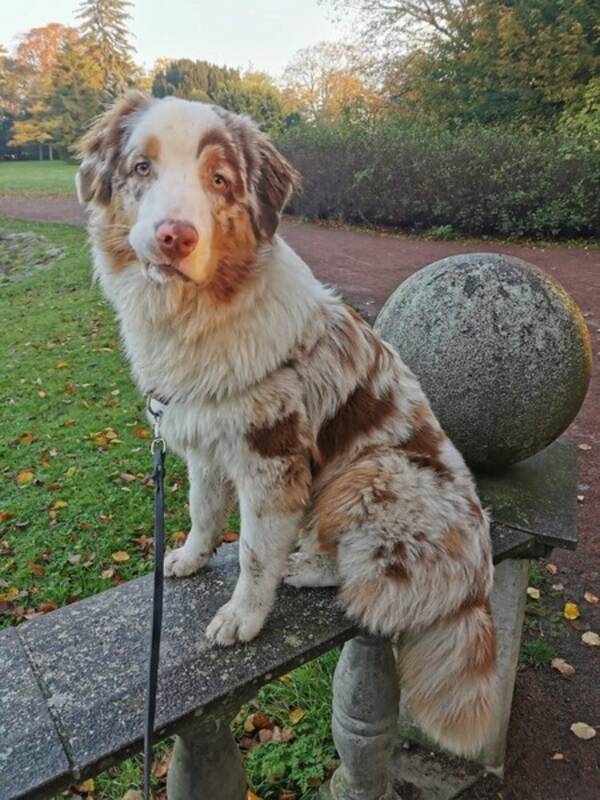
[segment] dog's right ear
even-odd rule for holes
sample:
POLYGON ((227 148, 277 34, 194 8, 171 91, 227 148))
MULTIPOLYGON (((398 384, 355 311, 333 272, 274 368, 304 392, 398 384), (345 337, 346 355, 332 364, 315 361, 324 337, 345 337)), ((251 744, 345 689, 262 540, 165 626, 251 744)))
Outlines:
POLYGON ((130 91, 97 119, 78 145, 77 154, 81 161, 80 167, 75 180, 79 202, 86 204, 92 202, 105 206, 110 203, 112 192, 112 179, 120 158, 131 124, 132 116, 144 109, 152 102, 151 98, 138 91, 130 91))

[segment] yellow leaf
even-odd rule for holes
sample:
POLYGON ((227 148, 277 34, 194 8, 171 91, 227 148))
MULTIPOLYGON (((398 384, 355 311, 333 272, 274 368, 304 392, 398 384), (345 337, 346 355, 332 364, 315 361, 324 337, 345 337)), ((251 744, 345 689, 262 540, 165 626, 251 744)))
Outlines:
POLYGON ((13 516, 13 513, 8 511, 3 511, 5 512, 0 512, 0 523, 4 522, 13 516))
POLYGON ((31 482, 34 477, 34 473, 30 470, 24 470, 19 472, 16 477, 16 481, 17 485, 22 486, 27 484, 31 482))
POLYGON ((246 800, 263 800, 251 790, 248 790, 246 800))
POLYGON ((292 725, 296 724, 305 716, 306 712, 304 709, 299 708, 295 708, 290 711, 288 718, 292 725))
POLYGON ((94 779, 90 778, 81 783, 75 785, 74 787, 76 791, 86 793, 92 793, 95 789, 95 783, 94 779))
POLYGON ((37 393, 39 397, 43 399, 47 397, 47 392, 43 390, 39 390, 37 393))
POLYGON ((284 683, 288 683, 292 681, 292 676, 288 673, 279 676, 279 680, 284 683))
POLYGON ((575 620, 580 616, 580 612, 578 606, 574 603, 569 602, 565 604, 563 612, 565 618, 569 620, 575 620))
POLYGON ((31 574, 36 577, 45 577, 45 568, 41 565, 31 562, 27 563, 27 568, 30 573, 31 574))
POLYGON ((541 594, 539 589, 532 587, 528 587, 527 590, 527 595, 531 598, 536 600, 540 598, 540 594, 541 594))
POLYGON ((66 471, 66 476, 68 477, 72 477, 76 472, 76 467, 72 466, 66 471))
POLYGON ((122 563, 127 561, 131 558, 128 553, 124 551, 117 551, 112 553, 112 559, 118 563, 122 563))
POLYGON ((255 729, 255 727, 252 721, 252 717, 248 717, 245 722, 244 725, 244 731, 248 733, 252 733, 255 729))
POLYGON ((67 427, 72 427, 76 426, 77 422, 77 420, 73 419, 67 419, 66 421, 65 419, 64 425, 67 427))
POLYGON ((94 441, 95 444, 100 447, 107 446, 108 444, 108 440, 105 436, 101 435, 97 435, 99 436, 95 436, 94 441))
POLYGON ((0 595, 0 602, 10 602, 17 598, 19 594, 19 590, 15 587, 10 587, 7 591, 0 595))
POLYGON ((582 722, 576 722, 571 725, 570 729, 574 734, 576 736, 581 739, 587 740, 591 739, 595 737, 597 732, 593 727, 586 723, 582 722))
POLYGON ((65 508, 69 504, 65 501, 59 500, 54 503, 51 507, 54 510, 59 510, 65 508))
POLYGON ((591 592, 590 593, 589 591, 584 593, 584 598, 588 603, 593 605, 597 605, 599 601, 599 598, 591 592))
POLYGON ((142 438, 144 439, 149 438, 150 434, 150 432, 146 429, 140 426, 136 426, 133 431, 134 436, 138 438, 142 438))
POLYGON ((551 667, 555 669, 560 672, 564 676, 569 676, 574 675, 576 671, 575 668, 563 659, 561 658, 554 658, 551 662, 551 667))
POLYGON ((22 444, 28 445, 34 442, 35 441, 35 437, 30 433, 28 432, 24 432, 26 433, 21 434, 19 438, 19 442, 22 444))
POLYGON ((56 368, 59 369, 66 369, 68 366, 67 362, 61 361, 57 363, 56 368))
POLYGON ((590 631, 586 631, 582 636, 582 642, 590 646, 600 646, 600 637, 597 633, 590 631))

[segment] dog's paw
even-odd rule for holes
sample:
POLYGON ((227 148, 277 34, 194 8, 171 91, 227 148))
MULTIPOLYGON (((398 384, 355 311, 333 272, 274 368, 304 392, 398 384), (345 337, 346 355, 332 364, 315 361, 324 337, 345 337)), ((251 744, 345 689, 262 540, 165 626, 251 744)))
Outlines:
POLYGON ((291 555, 287 561, 283 577, 284 583, 296 588, 315 587, 329 587, 338 585, 338 578, 335 560, 330 557, 313 554, 309 555, 299 552, 291 555))
POLYGON ((164 575, 167 577, 185 577, 193 574, 202 568, 208 562, 210 555, 200 554, 190 554, 184 546, 166 553, 164 561, 164 575))
POLYGON ((230 601, 220 608, 208 626, 205 634, 209 640, 218 645, 227 646, 234 645, 237 641, 244 642, 253 639, 259 632, 263 626, 266 617, 261 613, 248 611, 239 607, 234 601, 230 601))

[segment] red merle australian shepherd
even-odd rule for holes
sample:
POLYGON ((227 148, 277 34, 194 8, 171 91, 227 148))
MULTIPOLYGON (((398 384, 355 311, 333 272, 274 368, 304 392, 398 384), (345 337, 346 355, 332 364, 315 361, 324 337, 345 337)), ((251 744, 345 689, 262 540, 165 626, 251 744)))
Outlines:
POLYGON ((168 445, 185 459, 189 468, 191 529, 185 544, 166 556, 166 576, 188 576, 205 566, 219 540, 233 498, 241 510, 240 577, 230 600, 216 613, 205 634, 219 646, 250 640, 258 634, 276 601, 281 580, 296 586, 339 586, 339 601, 352 619, 375 635, 398 636, 401 685, 416 720, 426 732, 456 753, 475 753, 483 744, 494 710, 496 670, 495 631, 488 600, 493 572, 488 522, 463 459, 439 425, 415 377, 394 352, 330 290, 318 282, 307 265, 276 233, 282 210, 300 176, 251 121, 210 105, 171 98, 157 100, 131 92, 96 122, 81 143, 81 165, 77 180, 80 199, 89 205, 95 272, 108 299, 114 305, 133 376, 141 392, 168 399, 162 429, 168 445))

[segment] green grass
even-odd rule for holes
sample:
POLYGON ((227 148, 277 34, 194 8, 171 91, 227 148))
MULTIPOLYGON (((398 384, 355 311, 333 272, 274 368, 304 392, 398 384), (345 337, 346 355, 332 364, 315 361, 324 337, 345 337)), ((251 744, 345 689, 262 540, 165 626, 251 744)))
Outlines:
MULTIPOLYGON (((0 377, 0 472, 0 627, 17 624, 31 616, 100 591, 149 571, 152 557, 147 540, 152 537, 152 488, 147 484, 151 467, 143 402, 132 386, 127 366, 121 354, 113 313, 91 282, 86 234, 80 227, 0 220, 0 230, 32 231, 63 247, 66 255, 48 270, 35 271, 22 281, 0 285, 0 351, 3 355, 0 377), (115 561, 113 553, 126 553, 127 560, 115 561)), ((337 655, 331 653, 262 688, 252 708, 245 708, 233 727, 240 738, 246 717, 259 708, 281 729, 290 729, 294 735, 290 742, 256 744, 258 731, 246 736, 244 751, 249 782, 263 800, 275 800, 282 789, 291 790, 285 800, 308 798, 333 765, 336 756, 330 732, 331 678, 337 655), (306 713, 293 724, 288 714, 298 707, 306 713)), ((167 531, 171 545, 188 526, 187 484, 184 466, 171 455, 167 485, 167 531)), ((139 756, 97 776, 94 800, 121 800, 128 788, 139 788, 141 769, 139 756)), ((164 790, 164 780, 157 782, 159 798, 164 790)))
POLYGON ((21 162, 0 162, 0 195, 15 195, 35 197, 64 197, 75 198, 75 189, 74 180, 77 169, 76 165, 60 161, 25 161, 21 162))

